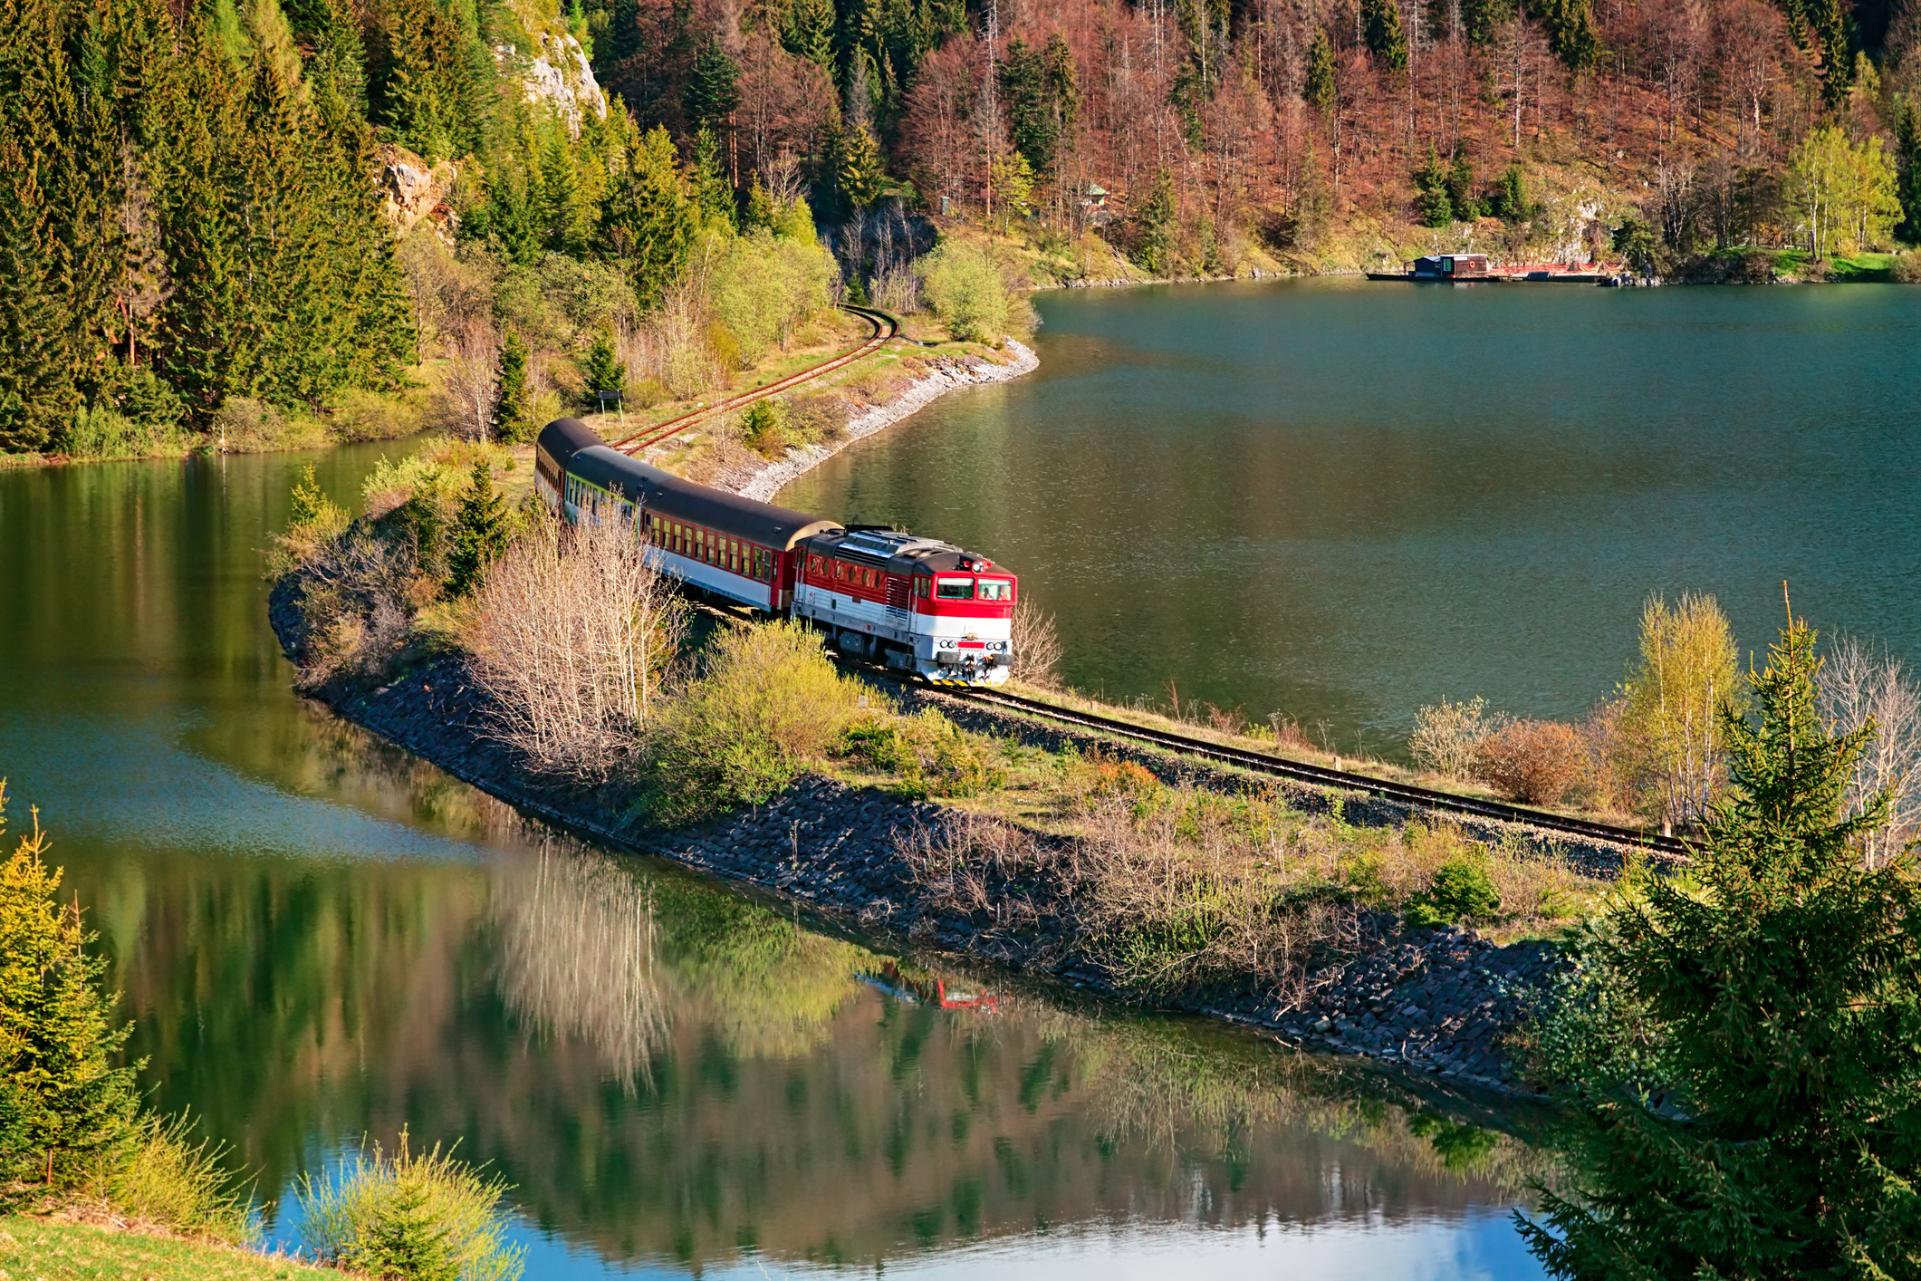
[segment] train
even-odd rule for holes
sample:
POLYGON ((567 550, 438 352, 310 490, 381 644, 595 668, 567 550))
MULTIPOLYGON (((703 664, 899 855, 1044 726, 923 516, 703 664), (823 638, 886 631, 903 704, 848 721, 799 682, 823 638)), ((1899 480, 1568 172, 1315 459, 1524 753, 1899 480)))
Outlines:
POLYGON ((983 555, 888 526, 846 525, 686 480, 616 451, 578 418, 550 422, 537 437, 535 487, 540 499, 564 521, 618 519, 644 540, 649 563, 693 591, 771 616, 789 618, 819 630, 837 652, 942 685, 993 686, 1007 681, 1014 662, 1012 624, 1019 578, 983 555))

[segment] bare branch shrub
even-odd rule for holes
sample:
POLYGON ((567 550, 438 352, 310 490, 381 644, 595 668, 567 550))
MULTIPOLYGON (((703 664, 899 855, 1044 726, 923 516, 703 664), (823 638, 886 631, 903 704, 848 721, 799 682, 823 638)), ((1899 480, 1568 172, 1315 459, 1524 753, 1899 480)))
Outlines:
POLYGON ((373 675, 382 671, 407 640, 412 618, 418 563, 411 543, 365 527, 353 529, 308 560, 301 609, 309 634, 302 674, 305 682, 315 685, 338 676, 373 675))
POLYGON ((1575 727, 1558 721, 1522 720, 1509 723, 1485 737, 1477 748, 1473 774, 1510 799, 1531 804, 1558 804, 1588 772, 1587 742, 1575 727))
POLYGON ((1022 680, 1038 686, 1052 688, 1059 684, 1059 666, 1065 652, 1054 617, 1023 600, 1016 602, 1012 619, 1011 646, 1014 671, 1022 680))
POLYGON ((1622 772, 1641 781, 1642 808, 1671 827, 1696 822, 1705 816, 1727 775, 1721 732, 1723 708, 1742 699, 1737 648, 1727 619, 1712 596, 1684 594, 1672 608, 1658 596, 1645 606, 1640 628, 1640 662, 1627 681, 1617 743, 1622 772))
POLYGON ((1869 867, 1878 867, 1921 835, 1921 689, 1899 658, 1845 636, 1833 646, 1816 680, 1821 715, 1843 732, 1852 732, 1872 719, 1876 731, 1857 762, 1844 799, 1846 812, 1857 815, 1884 790, 1892 800, 1888 826, 1864 837, 1863 857, 1869 867))
POLYGON ((466 637, 476 680, 496 703, 496 735, 523 753, 540 771, 586 782, 604 781, 627 761, 652 714, 678 652, 687 617, 671 581, 647 563, 644 544, 625 523, 609 516, 568 527, 548 520, 516 542, 492 568, 482 588, 466 637))
POLYGON ((1002 925, 1027 924, 1051 913, 1051 909, 1031 893, 1043 882, 1058 878, 1057 853, 1026 828, 978 812, 954 810, 939 824, 912 829, 896 836, 896 848, 918 882, 942 909, 970 914, 989 913, 1002 925))
POLYGON ((543 847, 537 859, 516 861, 498 884, 493 913, 502 926, 501 990, 508 1007, 538 1033, 591 1046, 605 1071, 628 1086, 649 1079, 650 1064, 666 1043, 671 1027, 668 999, 655 966, 654 914, 643 885, 627 867, 592 853, 570 856, 543 847))
POLYGON ((1485 697, 1476 697, 1456 703, 1444 697, 1439 703, 1423 706, 1416 712, 1415 725, 1408 741, 1410 754, 1417 765, 1451 778, 1465 780, 1471 776, 1481 741, 1502 725, 1501 717, 1489 714, 1485 697))

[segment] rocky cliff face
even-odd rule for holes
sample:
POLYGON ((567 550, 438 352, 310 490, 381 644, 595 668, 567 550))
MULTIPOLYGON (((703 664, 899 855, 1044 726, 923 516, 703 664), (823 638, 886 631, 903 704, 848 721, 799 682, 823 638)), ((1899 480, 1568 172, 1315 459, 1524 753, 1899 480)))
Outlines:
MULTIPOLYGON (((540 53, 516 71, 523 83, 524 98, 529 104, 546 102, 568 123, 571 134, 577 138, 585 115, 590 112, 598 119, 605 119, 608 109, 607 95, 598 84, 583 48, 571 34, 548 34, 540 37, 540 53)), ((518 58, 512 49, 496 50, 504 58, 518 58)))

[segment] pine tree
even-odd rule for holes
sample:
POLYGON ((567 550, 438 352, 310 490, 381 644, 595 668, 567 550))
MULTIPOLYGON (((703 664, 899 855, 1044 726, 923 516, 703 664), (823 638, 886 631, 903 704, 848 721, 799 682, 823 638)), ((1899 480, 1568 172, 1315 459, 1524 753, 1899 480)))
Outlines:
POLYGON ((712 127, 702 126, 696 133, 689 179, 692 199, 704 221, 710 225, 731 230, 736 228, 736 213, 733 187, 727 175, 718 137, 712 127))
POLYGON ((48 449, 78 404, 63 346, 68 327, 54 282, 49 277, 39 193, 23 155, 10 140, 0 140, 0 452, 33 452, 48 449))
POLYGON ((663 127, 655 126, 630 156, 628 170, 621 175, 603 208, 602 231, 610 247, 628 266, 638 299, 643 307, 655 305, 665 290, 678 277, 687 260, 696 226, 695 210, 682 178, 673 144, 663 127))
POLYGON ((603 330, 578 362, 583 385, 584 398, 589 408, 598 408, 601 393, 617 393, 623 389, 626 377, 625 368, 619 357, 611 334, 603 330))
POLYGON ((1333 111, 1337 98, 1336 66, 1332 48, 1325 29, 1317 25, 1309 50, 1303 86, 1303 97, 1306 102, 1324 115, 1333 111))
POLYGON ((1408 60, 1408 47, 1396 0, 1362 0, 1362 19, 1364 40, 1371 53, 1391 71, 1398 71, 1406 67, 1408 60))
POLYGON ((1482 203, 1474 191, 1474 176, 1472 166, 1464 153, 1456 152, 1449 166, 1445 184, 1453 218, 1460 221, 1472 221, 1480 217, 1482 212, 1482 203))
MULTIPOLYGON (((35 815, 31 832, 21 837, 0 872, 0 1197, 11 1186, 34 1183, 65 1187, 92 1172, 104 1156, 131 1139, 138 1106, 137 1065, 115 1065, 132 1027, 114 1020, 115 997, 103 990, 106 961, 88 950, 97 937, 85 929, 77 905, 58 902, 61 871, 48 869, 42 858, 48 843, 35 815)), ((0 785, 0 837, 5 835, 5 792, 0 785)))
POLYGON ((1517 16, 1516 0, 1461 0, 1461 19, 1468 41, 1472 44, 1483 47, 1493 44, 1503 27, 1517 16))
POLYGON ((1896 141, 1897 193, 1903 219, 1894 233, 1909 244, 1921 244, 1921 97, 1899 100, 1896 117, 1896 141))
POLYGON ((1140 209, 1137 256, 1142 266, 1156 276, 1170 274, 1173 268, 1177 213, 1171 177, 1167 170, 1161 170, 1140 209))
POLYGON ((493 485, 490 463, 481 458, 474 465, 469 486, 459 503, 452 535, 452 548, 448 558, 449 575, 446 586, 449 594, 458 598, 470 595, 478 588, 487 570, 505 548, 508 536, 507 513, 503 498, 493 485))
POLYGON ((1817 715, 1815 634, 1792 620, 1750 684, 1758 716, 1725 718, 1733 790, 1716 808, 1690 870, 1694 886, 1655 876, 1617 904, 1590 944, 1588 973, 1549 1025, 1557 1072, 1577 1112, 1570 1144, 1576 1186, 1544 1196, 1545 1224, 1525 1223, 1524 1232, 1552 1275, 1569 1278, 1692 1278, 1913 1277, 1921 1273, 1921 1054, 1921 888, 1912 853, 1883 868, 1864 867, 1859 837, 1886 821, 1887 797, 1844 818, 1845 787, 1874 727, 1836 736, 1817 715))
POLYGON ((781 43, 788 52, 831 70, 835 64, 835 33, 836 15, 832 0, 791 0, 783 16, 781 27, 781 43))
POLYGON ((1530 0, 1529 9, 1545 25, 1551 49, 1570 71, 1581 72, 1592 67, 1600 56, 1600 41, 1594 26, 1589 0, 1530 0))
POLYGON ((694 60, 683 101, 683 105, 689 124, 696 130, 704 128, 719 133, 730 126, 732 115, 739 103, 739 67, 716 40, 710 39, 701 46, 694 60))
POLYGON ((1432 228, 1445 228, 1455 220, 1455 213, 1448 186, 1449 173, 1439 160, 1434 148, 1431 144, 1426 161, 1413 177, 1416 189, 1415 208, 1423 225, 1432 228))
POLYGON ((495 400, 489 426, 493 439, 513 443, 519 443, 532 438, 533 428, 528 381, 528 350, 517 334, 509 332, 501 345, 497 367, 495 400))
POLYGON ((869 208, 878 197, 884 180, 883 162, 877 141, 866 125, 857 124, 838 131, 828 151, 833 163, 834 189, 840 205, 851 212, 869 208))

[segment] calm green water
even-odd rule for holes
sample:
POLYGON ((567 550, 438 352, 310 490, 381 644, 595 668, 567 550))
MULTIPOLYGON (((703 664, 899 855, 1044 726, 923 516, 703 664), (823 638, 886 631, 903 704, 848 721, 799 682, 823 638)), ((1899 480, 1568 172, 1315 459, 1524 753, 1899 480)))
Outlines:
MULTIPOLYGON (((681 874, 564 839, 296 700, 266 623, 258 551, 281 521, 295 458, 263 458, 0 474, 0 764, 19 806, 39 804, 76 891, 109 949, 157 1104, 192 1110, 257 1178, 277 1241, 299 1239, 278 1195, 296 1174, 370 1135, 453 1141, 509 1178, 531 1277, 853 1275, 1090 1277, 1237 1276, 1524 1278, 1538 1276, 1507 1219, 1541 1157, 1381 1078, 1352 1074, 1203 1026, 1108 1016, 1002 991, 993 1009, 937 1009, 922 999, 935 975, 681 874)), ((354 448, 318 459, 326 486, 347 498, 378 451, 354 448)), ((983 988, 949 974, 950 992, 983 988)))
POLYGON ((1781 617, 1780 580, 1791 579, 1797 609, 1828 631, 1851 630, 1921 661, 1921 289, 1444 289, 1353 283, 1295 282, 1048 294, 1039 299, 1041 370, 1012 384, 955 394, 789 486, 781 501, 846 519, 889 519, 978 548, 1020 571, 1032 598, 1058 616, 1074 683, 1119 697, 1180 695, 1292 716, 1342 746, 1396 744, 1420 703, 1478 693, 1517 715, 1579 716, 1622 677, 1641 604, 1651 592, 1709 591, 1720 597, 1745 647, 1763 649, 1781 617))

